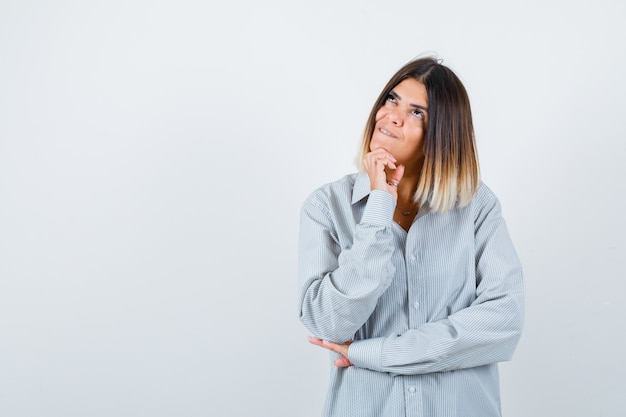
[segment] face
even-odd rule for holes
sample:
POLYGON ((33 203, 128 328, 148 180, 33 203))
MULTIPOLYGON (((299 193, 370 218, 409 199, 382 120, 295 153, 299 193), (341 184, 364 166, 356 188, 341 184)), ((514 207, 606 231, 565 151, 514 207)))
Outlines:
POLYGON ((428 106, 427 93, 424 84, 413 79, 405 79, 392 89, 383 105, 376 113, 375 126, 370 145, 370 151, 382 148, 389 152, 396 158, 397 162, 409 167, 422 161, 424 156, 422 146, 428 116, 428 106))

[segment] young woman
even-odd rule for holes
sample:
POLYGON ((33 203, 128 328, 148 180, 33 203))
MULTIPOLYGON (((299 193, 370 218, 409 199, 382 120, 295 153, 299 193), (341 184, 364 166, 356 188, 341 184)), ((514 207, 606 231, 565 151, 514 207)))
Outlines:
POLYGON ((457 75, 433 58, 422 58, 407 63, 387 83, 373 107, 363 135, 360 170, 315 190, 302 205, 299 243, 299 293, 300 319, 312 334, 308 341, 332 352, 332 369, 324 416, 343 417, 377 417, 414 416, 435 417, 501 416, 497 362, 510 360, 520 338, 523 322, 523 278, 521 266, 503 220, 498 199, 480 179, 469 98, 457 75))

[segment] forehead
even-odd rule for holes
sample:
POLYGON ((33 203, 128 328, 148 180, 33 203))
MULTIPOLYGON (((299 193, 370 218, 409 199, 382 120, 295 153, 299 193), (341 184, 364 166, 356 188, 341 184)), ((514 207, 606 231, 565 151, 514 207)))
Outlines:
POLYGON ((428 107, 428 101, 426 88, 424 84, 412 78, 407 78, 396 85, 392 90, 394 92, 398 95, 401 101, 405 101, 411 104, 419 105, 424 107, 428 107))

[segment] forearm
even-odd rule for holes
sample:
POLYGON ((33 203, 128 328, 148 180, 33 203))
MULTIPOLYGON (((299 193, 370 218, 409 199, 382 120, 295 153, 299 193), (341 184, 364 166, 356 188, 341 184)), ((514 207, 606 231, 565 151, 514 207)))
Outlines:
POLYGON ((523 326, 524 304, 524 289, 522 268, 499 212, 499 208, 496 203, 491 211, 482 213, 485 219, 480 221, 476 233, 476 264, 475 269, 476 297, 468 306, 450 314, 445 319, 425 323, 400 335, 354 342, 350 347, 348 356, 354 365, 383 372, 411 374, 446 371, 483 365, 510 359, 519 340, 523 326))
POLYGON ((369 317, 374 309, 380 296, 389 286, 395 271, 391 261, 393 251, 391 227, 393 208, 395 201, 388 193, 378 192, 371 196, 360 223, 355 226, 353 241, 349 247, 343 242, 336 242, 333 238, 333 226, 322 209, 313 206, 303 212, 301 220, 301 233, 299 245, 300 305, 300 319, 313 335, 325 340, 344 342, 350 339, 369 317))
POLYGON ((481 305, 469 307, 440 321, 425 324, 415 329, 411 329, 400 335, 356 341, 350 345, 348 356, 353 365, 377 371, 401 374, 418 374, 447 371, 478 366, 510 360, 521 335, 523 323, 522 293, 513 293, 503 299, 491 301, 481 305))

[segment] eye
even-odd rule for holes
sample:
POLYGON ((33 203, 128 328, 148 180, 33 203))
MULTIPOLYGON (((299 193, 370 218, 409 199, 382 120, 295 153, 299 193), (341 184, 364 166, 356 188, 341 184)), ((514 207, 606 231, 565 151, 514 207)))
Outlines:
POLYGON ((412 114, 418 118, 423 120, 425 117, 425 116, 424 112, 418 109, 416 109, 412 111, 412 114))
POLYGON ((388 94, 386 98, 386 102, 395 103, 397 103, 397 101, 396 97, 391 94, 388 94))

